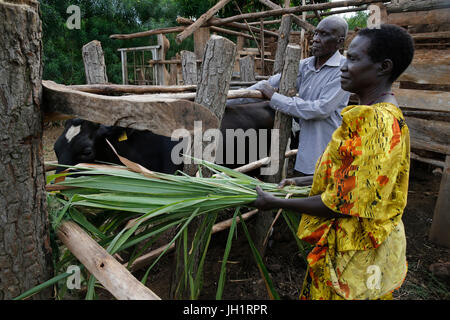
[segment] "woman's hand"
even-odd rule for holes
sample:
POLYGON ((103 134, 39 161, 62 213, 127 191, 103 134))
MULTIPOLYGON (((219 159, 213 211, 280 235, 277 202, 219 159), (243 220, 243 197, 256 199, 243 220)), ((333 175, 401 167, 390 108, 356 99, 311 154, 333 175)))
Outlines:
POLYGON ((259 209, 266 210, 276 208, 276 202, 277 198, 271 194, 263 191, 259 186, 256 186, 256 191, 258 196, 256 200, 252 203, 250 205, 255 207, 259 209))
POLYGON ((280 189, 285 187, 286 186, 292 186, 290 185, 296 186, 296 181, 292 178, 287 178, 289 179, 284 179, 278 184, 278 188, 280 188, 280 189))

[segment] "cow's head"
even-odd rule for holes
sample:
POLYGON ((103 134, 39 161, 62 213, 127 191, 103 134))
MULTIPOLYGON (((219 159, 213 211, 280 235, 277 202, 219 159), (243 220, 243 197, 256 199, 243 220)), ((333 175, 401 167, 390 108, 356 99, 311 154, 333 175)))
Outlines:
MULTIPOLYGON (((88 163, 93 162, 96 158, 96 143, 101 125, 80 119, 71 119, 66 121, 64 131, 54 144, 54 150, 59 164, 72 165, 84 162, 88 163)), ((59 167, 56 172, 61 172, 65 168, 59 167)))

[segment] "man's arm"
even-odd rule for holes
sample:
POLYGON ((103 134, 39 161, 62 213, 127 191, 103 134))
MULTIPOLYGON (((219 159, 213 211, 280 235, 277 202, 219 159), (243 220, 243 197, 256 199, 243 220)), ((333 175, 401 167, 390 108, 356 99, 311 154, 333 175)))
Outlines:
POLYGON ((319 99, 315 100, 305 100, 299 97, 289 97, 276 93, 272 95, 270 102, 271 107, 284 113, 307 120, 316 119, 323 119, 329 117, 338 107, 347 105, 350 93, 341 89, 340 77, 336 77, 334 80, 329 82, 322 88, 319 99))
MULTIPOLYGON (((259 90, 263 85, 268 84, 274 88, 278 88, 279 86, 280 81, 281 77, 281 74, 276 74, 272 76, 267 80, 264 80, 260 81, 253 85, 247 88, 247 90, 259 90)), ((235 105, 253 103, 262 101, 261 99, 249 98, 236 98, 238 99, 233 99, 227 100, 226 106, 227 105, 228 106, 235 105)))

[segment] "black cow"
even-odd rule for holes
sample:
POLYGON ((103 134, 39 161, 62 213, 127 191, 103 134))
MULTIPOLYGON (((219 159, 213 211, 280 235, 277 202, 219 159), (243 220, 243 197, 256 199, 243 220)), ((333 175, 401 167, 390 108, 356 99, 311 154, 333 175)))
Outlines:
MULTIPOLYGON (((79 163, 105 162, 121 164, 119 160, 107 143, 106 138, 114 146, 118 154, 151 170, 164 173, 173 173, 177 170, 181 170, 183 165, 175 165, 171 158, 172 150, 180 141, 173 141, 168 137, 158 135, 151 132, 113 126, 106 126, 79 119, 71 119, 66 121, 64 131, 55 143, 54 148, 59 164, 72 165, 79 163)), ((226 107, 220 130, 225 138, 225 129, 266 129, 270 130, 273 126, 274 112, 266 101, 242 106, 226 107)), ((65 169, 63 167, 59 167, 57 173, 65 169)), ((227 166, 236 167, 240 165, 230 165, 223 163, 227 166)), ((250 158, 246 155, 246 162, 250 158)), ((246 148, 248 152, 248 141, 246 148)))

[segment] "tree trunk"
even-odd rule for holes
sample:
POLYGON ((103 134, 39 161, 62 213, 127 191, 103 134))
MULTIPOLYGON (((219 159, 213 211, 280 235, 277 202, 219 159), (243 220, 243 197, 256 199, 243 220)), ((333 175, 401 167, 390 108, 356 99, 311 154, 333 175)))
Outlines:
MULTIPOLYGON (((209 108, 219 119, 218 130, 224 113, 226 104, 228 90, 230 85, 236 52, 236 47, 233 42, 225 38, 219 36, 213 35, 207 43, 203 60, 201 74, 196 95, 195 102, 209 108)), ((188 228, 187 250, 189 258, 191 258, 193 267, 188 271, 193 280, 202 279, 202 270, 198 268, 200 257, 204 250, 211 234, 206 226, 212 226, 216 218, 216 214, 208 214, 192 221, 188 228), (198 231, 199 241, 197 246, 191 248, 192 243, 198 231)), ((175 263, 172 277, 171 290, 170 294, 172 298, 182 299, 195 298, 188 295, 191 291, 189 279, 185 282, 183 278, 186 271, 184 267, 183 242, 181 238, 176 241, 175 263), (183 283, 187 284, 185 287, 183 283)), ((202 158, 204 152, 199 152, 201 156, 196 156, 196 148, 200 148, 204 151, 205 143, 194 138, 191 146, 194 156, 202 158)), ((184 172, 190 175, 195 175, 197 169, 197 165, 193 163, 184 165, 184 172)), ((205 177, 211 174, 208 172, 202 175, 205 177)), ((201 130, 197 134, 204 135, 201 130)), ((211 161, 215 159, 207 159, 211 161)))
MULTIPOLYGON (((37 1, 28 0, 17 4, 0 1, 0 34, 2 45, 0 49, 0 132, 1 136, 0 161, 0 240, 0 300, 11 299, 39 284, 47 280, 53 275, 49 237, 42 144, 41 80, 42 76, 42 30, 39 15, 39 5, 37 1)), ((52 289, 48 288, 34 295, 32 299, 49 299, 52 294, 52 289)))

